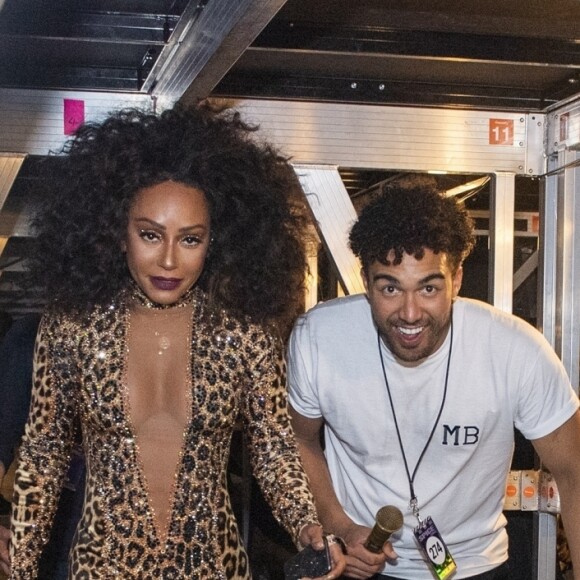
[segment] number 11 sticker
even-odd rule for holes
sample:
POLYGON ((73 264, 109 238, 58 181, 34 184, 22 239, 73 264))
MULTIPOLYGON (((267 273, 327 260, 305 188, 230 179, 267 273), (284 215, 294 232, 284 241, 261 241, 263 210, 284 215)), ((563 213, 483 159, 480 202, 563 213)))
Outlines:
POLYGON ((492 118, 489 121, 489 145, 500 145, 513 146, 514 142, 514 122, 512 119, 492 118))
POLYGON ((427 517, 420 525, 415 528, 414 533, 427 559, 436 575, 440 580, 444 580, 451 576, 456 570, 456 565, 439 532, 431 517, 427 517))

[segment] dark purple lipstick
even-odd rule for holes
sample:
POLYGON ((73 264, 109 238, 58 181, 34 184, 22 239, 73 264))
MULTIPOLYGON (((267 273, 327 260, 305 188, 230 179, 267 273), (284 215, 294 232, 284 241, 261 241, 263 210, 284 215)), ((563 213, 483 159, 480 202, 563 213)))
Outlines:
POLYGON ((174 278, 154 277, 150 277, 151 281, 154 287, 160 290, 168 291, 172 291, 176 289, 180 284, 182 280, 180 279, 174 278))

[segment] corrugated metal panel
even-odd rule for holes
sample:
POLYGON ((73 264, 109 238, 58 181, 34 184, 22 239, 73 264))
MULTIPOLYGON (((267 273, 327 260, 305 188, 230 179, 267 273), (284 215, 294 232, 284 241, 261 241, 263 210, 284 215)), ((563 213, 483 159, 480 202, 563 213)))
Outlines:
POLYGON ((538 123, 544 116, 536 114, 531 122, 530 115, 504 112, 471 111, 308 102, 240 100, 233 103, 244 113, 244 118, 261 126, 263 132, 298 163, 315 163, 364 168, 382 168, 417 171, 440 170, 462 172, 511 172, 517 174, 541 173, 541 139, 534 154, 527 146, 528 124, 533 121, 536 135, 538 123), (493 135, 494 123, 507 125, 511 133, 493 135), (490 144, 494 138, 501 143, 508 142, 513 144, 490 144))
POLYGON ((360 265, 348 246, 348 236, 350 229, 358 217, 336 167, 328 166, 318 166, 294 165, 295 171, 317 223, 319 234, 328 251, 329 255, 334 262, 342 284, 346 292, 350 294, 364 292, 364 288, 360 274, 360 265))
POLYGON ((123 93, 109 93, 54 91, 43 91, 0 89, 0 151, 12 151, 40 155, 45 155, 52 151, 59 151, 66 139, 64 132, 64 99, 72 99, 84 101, 85 120, 100 120, 113 110, 125 107, 136 107, 151 109, 153 105, 152 99, 147 95, 139 95, 123 93))

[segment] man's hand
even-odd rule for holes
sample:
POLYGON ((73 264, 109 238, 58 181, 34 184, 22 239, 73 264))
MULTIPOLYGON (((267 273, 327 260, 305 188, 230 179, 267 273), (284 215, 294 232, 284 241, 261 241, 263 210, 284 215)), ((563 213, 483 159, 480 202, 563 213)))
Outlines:
POLYGON ((364 548, 364 544, 371 532, 370 528, 364 526, 353 524, 344 533, 342 537, 347 548, 345 576, 362 580, 372 577, 374 574, 381 573, 385 564, 396 559, 397 555, 389 541, 385 543, 382 551, 378 553, 374 553, 364 548))
POLYGON ((2 526, 0 526, 0 571, 7 575, 11 574, 10 573, 9 544, 10 538, 10 530, 9 530, 2 526))

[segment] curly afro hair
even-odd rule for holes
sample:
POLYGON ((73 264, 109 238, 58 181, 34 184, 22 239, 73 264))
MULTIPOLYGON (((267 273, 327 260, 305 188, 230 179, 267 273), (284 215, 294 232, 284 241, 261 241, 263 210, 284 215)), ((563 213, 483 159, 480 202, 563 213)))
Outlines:
POLYGON ((400 264, 404 254, 412 255, 417 259, 422 259, 426 248, 436 253, 442 252, 447 255, 454 273, 473 248, 475 242, 473 223, 465 208, 451 197, 447 197, 432 186, 418 182, 414 187, 409 185, 386 184, 378 196, 364 207, 357 221, 352 228, 349 239, 351 249, 360 260, 366 271, 375 260, 390 266, 387 255, 394 250, 394 265, 400 264))
POLYGON ((129 208, 138 190, 169 180, 196 187, 205 193, 210 207, 213 241, 199 285, 206 291, 215 310, 223 310, 265 324, 288 325, 301 308, 306 265, 303 237, 307 221, 303 195, 293 170, 287 160, 270 144, 261 142, 253 135, 256 128, 244 123, 237 112, 203 102, 189 107, 181 106, 156 114, 134 109, 126 109, 113 113, 101 123, 85 123, 57 157, 52 157, 43 180, 39 210, 32 223, 35 239, 35 248, 29 262, 34 282, 43 288, 46 299, 56 307, 72 313, 97 304, 108 304, 127 283, 129 272, 121 248, 126 232, 129 208))

